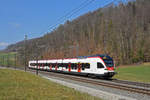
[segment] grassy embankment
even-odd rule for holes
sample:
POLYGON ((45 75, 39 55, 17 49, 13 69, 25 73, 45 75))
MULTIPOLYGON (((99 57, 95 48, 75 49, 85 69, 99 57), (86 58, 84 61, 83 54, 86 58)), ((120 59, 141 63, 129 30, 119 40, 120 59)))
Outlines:
POLYGON ((30 73, 26 73, 22 71, 11 70, 7 69, 0 69, 0 100, 98 100, 100 99, 91 96, 85 93, 81 93, 70 88, 65 87, 50 81, 42 78, 38 76, 34 75, 30 73))
POLYGON ((134 65, 124 66, 120 66, 116 68, 116 70, 118 73, 114 78, 125 80, 128 80, 142 82, 149 82, 150 84, 150 63, 143 63, 145 64, 138 65, 134 65))
POLYGON ((0 52, 0 65, 7 66, 13 66, 17 65, 17 61, 16 52, 10 52, 8 53, 0 52))

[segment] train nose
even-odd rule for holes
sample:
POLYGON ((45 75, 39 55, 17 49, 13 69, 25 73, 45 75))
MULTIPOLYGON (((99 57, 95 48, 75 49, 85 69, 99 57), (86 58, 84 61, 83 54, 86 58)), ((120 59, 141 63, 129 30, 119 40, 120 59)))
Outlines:
POLYGON ((108 70, 114 70, 114 67, 107 67, 108 70))
POLYGON ((113 72, 108 72, 103 74, 105 75, 104 76, 108 77, 112 77, 117 73, 113 72))

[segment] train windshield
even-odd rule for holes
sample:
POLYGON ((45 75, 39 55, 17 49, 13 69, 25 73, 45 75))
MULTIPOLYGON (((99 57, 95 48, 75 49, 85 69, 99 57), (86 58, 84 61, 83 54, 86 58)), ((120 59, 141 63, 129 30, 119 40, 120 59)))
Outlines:
POLYGON ((105 63, 107 67, 113 67, 114 65, 113 60, 111 59, 104 59, 104 63, 105 63))
POLYGON ((114 66, 113 59, 111 57, 107 56, 103 56, 102 58, 107 67, 113 67, 114 66))

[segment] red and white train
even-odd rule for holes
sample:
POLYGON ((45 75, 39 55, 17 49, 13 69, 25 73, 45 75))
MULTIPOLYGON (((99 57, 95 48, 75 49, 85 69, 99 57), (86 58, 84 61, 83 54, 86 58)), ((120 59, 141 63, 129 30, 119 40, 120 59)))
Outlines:
POLYGON ((89 76, 92 75, 100 77, 109 78, 113 77, 114 76, 116 72, 114 71, 115 69, 114 63, 112 58, 110 56, 106 55, 94 55, 92 56, 84 56, 76 58, 59 59, 49 60, 37 60, 29 61, 29 68, 34 69, 44 70, 49 71, 61 72, 70 73, 80 74, 89 76))

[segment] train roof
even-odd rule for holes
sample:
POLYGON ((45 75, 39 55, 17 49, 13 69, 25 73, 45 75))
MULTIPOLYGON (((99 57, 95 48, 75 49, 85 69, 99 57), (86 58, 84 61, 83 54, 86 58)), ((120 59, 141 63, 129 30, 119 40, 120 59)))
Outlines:
POLYGON ((82 58, 95 57, 102 57, 100 58, 106 57, 108 59, 113 59, 111 57, 105 54, 95 54, 97 55, 87 56, 79 56, 76 58, 82 59, 82 58))
MULTIPOLYGON (((95 54, 97 55, 85 56, 79 56, 75 58, 74 58, 65 58, 66 61, 66 59, 70 60, 71 59, 84 59, 92 57, 99 57, 103 59, 113 59, 111 57, 106 54, 95 54)), ((60 61, 64 59, 50 59, 46 61, 53 60, 60 60, 60 61)), ((33 61, 35 60, 31 61, 29 62, 35 62, 33 61)), ((42 60, 37 60, 40 61, 44 61, 42 60)))

